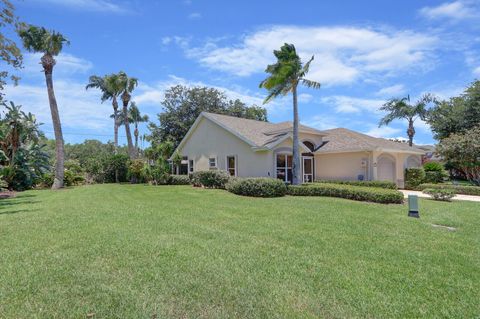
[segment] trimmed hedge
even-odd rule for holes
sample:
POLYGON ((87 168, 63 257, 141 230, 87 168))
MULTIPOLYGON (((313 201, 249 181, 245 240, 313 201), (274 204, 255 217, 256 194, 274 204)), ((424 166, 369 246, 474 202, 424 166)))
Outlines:
POLYGON ((353 181, 333 180, 318 180, 320 181, 315 181, 315 183, 319 183, 340 184, 345 185, 360 186, 371 187, 380 188, 393 189, 397 190, 397 186, 394 182, 388 181, 353 181))
POLYGON ((418 185, 422 184, 424 182, 425 176, 425 172, 423 168, 407 168, 405 171, 405 188, 408 189, 416 189, 418 185))
POLYGON ((315 184, 296 186, 288 186, 287 191, 287 195, 298 196, 318 196, 337 197, 360 201, 366 201, 380 203, 403 203, 404 197, 402 193, 397 190, 358 186, 321 183, 315 184))
POLYGON ((230 180, 230 175, 227 171, 221 170, 210 170, 206 171, 197 171, 192 174, 192 182, 194 186, 202 186, 206 188, 219 188, 224 189, 226 184, 230 180))
POLYGON ((270 178, 236 178, 230 180, 226 185, 226 190, 230 192, 238 195, 256 197, 281 197, 286 195, 287 188, 284 182, 278 179, 270 178))
POLYGON ((168 181, 170 185, 187 185, 191 184, 191 181, 189 176, 187 175, 171 175, 169 181, 168 181))
POLYGON ((458 194, 480 196, 480 187, 478 186, 464 186, 460 185, 444 184, 429 184, 425 183, 418 186, 417 189, 422 191, 426 189, 444 189, 451 190, 456 194, 458 194))
POLYGON ((436 189, 428 188, 424 190, 423 189, 423 193, 430 195, 434 200, 443 201, 451 201, 451 200, 455 195, 454 191, 450 189, 436 189))

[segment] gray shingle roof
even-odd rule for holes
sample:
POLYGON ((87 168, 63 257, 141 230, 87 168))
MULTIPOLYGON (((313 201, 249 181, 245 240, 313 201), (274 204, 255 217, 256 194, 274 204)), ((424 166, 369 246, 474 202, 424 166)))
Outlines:
POLYGON ((403 151, 409 151, 417 153, 425 153, 424 151, 416 147, 410 147, 408 144, 391 141, 386 139, 373 137, 344 128, 337 128, 323 131, 328 134, 324 138, 324 144, 315 153, 337 152, 360 151, 370 151, 379 149, 383 149, 403 151))

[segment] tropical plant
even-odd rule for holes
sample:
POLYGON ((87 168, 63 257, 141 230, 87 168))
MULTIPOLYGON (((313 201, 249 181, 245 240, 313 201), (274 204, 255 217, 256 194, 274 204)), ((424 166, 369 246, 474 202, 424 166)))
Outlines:
POLYGON ((118 129, 120 125, 118 106, 118 98, 122 92, 121 82, 118 74, 110 74, 102 77, 94 75, 90 76, 89 81, 90 82, 86 85, 86 89, 95 88, 99 89, 102 93, 101 100, 102 103, 107 100, 111 100, 112 101, 114 126, 114 149, 116 154, 118 146, 118 129))
POLYGON ((31 52, 38 52, 42 53, 41 62, 45 75, 53 126, 55 138, 56 146, 55 179, 51 189, 58 189, 63 187, 64 183, 64 144, 61 123, 57 103, 54 92, 53 81, 53 69, 56 63, 55 57, 60 53, 64 45, 70 42, 60 33, 53 31, 49 31, 42 27, 37 27, 31 25, 20 30, 19 34, 23 42, 24 47, 31 52))
POLYGON ((133 100, 130 104, 129 112, 129 116, 134 125, 134 134, 135 142, 134 146, 137 153, 139 151, 138 142, 139 136, 139 132, 138 127, 139 123, 144 123, 149 121, 149 119, 148 115, 142 115, 139 109, 134 101, 133 100))
POLYGON ((121 97, 123 104, 123 109, 122 107, 124 123, 127 139, 128 148, 128 152, 130 159, 135 158, 137 153, 133 146, 128 113, 128 106, 130 102, 131 98, 131 94, 135 88, 138 84, 137 78, 129 77, 125 72, 121 71, 118 74, 120 82, 121 92, 122 92, 121 97))
POLYGON ((0 174, 2 178, 7 184, 9 189, 18 190, 23 190, 31 188, 49 168, 49 157, 40 141, 42 134, 39 129, 40 124, 36 122, 35 116, 30 113, 26 113, 21 110, 21 106, 17 106, 12 101, 8 104, 2 104, 5 108, 4 115, 0 120, 0 174))
POLYGON ((305 78, 309 70, 310 65, 314 58, 313 55, 304 65, 297 53, 294 45, 285 43, 279 50, 274 50, 274 54, 277 59, 275 64, 268 65, 265 71, 270 74, 267 78, 260 83, 260 87, 268 90, 268 96, 264 99, 264 104, 279 96, 284 96, 290 93, 293 95, 293 162, 292 173, 293 171, 292 183, 296 185, 301 183, 301 155, 299 149, 299 127, 298 104, 297 93, 298 85, 303 85, 310 88, 319 89, 322 84, 305 78))
POLYGON ((418 119, 425 120, 427 113, 427 105, 435 100, 431 94, 426 94, 413 104, 410 103, 410 96, 405 97, 400 99, 396 98, 390 99, 379 109, 388 113, 379 121, 379 127, 390 124, 393 121, 397 119, 406 119, 408 123, 407 133, 409 146, 413 146, 413 140, 415 133, 414 122, 418 119))

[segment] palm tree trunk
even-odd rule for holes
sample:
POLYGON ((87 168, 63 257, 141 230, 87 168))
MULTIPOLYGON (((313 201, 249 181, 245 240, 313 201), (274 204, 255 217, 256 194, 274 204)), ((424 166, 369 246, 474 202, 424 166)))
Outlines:
POLYGON ((114 111, 114 153, 117 154, 118 148, 118 107, 118 103, 115 96, 112 100, 112 104, 114 111))
POLYGON ((51 189, 58 189, 63 188, 64 184, 64 143, 63 136, 56 98, 54 93, 53 82, 52 73, 53 75, 53 66, 55 65, 55 61, 53 57, 45 54, 42 58, 42 65, 44 68, 45 75, 52 120, 55 138, 56 150, 56 154, 55 175, 54 182, 51 189))
POLYGON ((412 147, 413 145, 413 138, 415 134, 415 130, 413 124, 413 120, 411 119, 409 119, 409 125, 407 130, 407 134, 409 139, 409 146, 412 147))
POLYGON ((301 183, 301 155, 299 151, 299 131, 298 133, 299 127, 298 107, 297 92, 297 87, 296 83, 293 87, 293 157, 293 161, 292 174, 293 172, 292 183, 293 185, 297 185, 301 183))
POLYGON ((138 139, 139 135, 138 126, 138 122, 135 122, 134 136, 135 138, 135 149, 137 153, 138 151, 138 139))
POLYGON ((131 133, 129 124, 128 109, 128 105, 130 100, 130 96, 125 94, 122 97, 123 106, 124 124, 126 132, 128 148, 128 151, 130 159, 134 159, 136 157, 136 153, 133 147, 133 145, 131 133))

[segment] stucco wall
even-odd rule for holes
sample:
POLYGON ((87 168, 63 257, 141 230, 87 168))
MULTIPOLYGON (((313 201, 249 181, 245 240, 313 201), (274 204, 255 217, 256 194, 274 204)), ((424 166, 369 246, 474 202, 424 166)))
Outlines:
POLYGON ((354 152, 350 153, 326 154, 319 154, 315 155, 315 171, 316 179, 329 179, 352 180, 357 180, 359 174, 364 175, 365 179, 368 179, 369 174, 368 169, 368 164, 369 154, 364 152, 354 152), (362 160, 367 162, 362 166, 362 160))
POLYGON ((260 177, 273 176, 272 159, 272 152, 254 152, 249 145, 232 134, 206 118, 203 118, 193 133, 183 146, 179 150, 182 156, 187 156, 189 160, 194 159, 194 171, 209 170, 209 157, 217 157, 218 169, 226 170, 226 156, 236 156, 237 166, 237 176, 244 177, 249 177, 256 176, 260 177))

